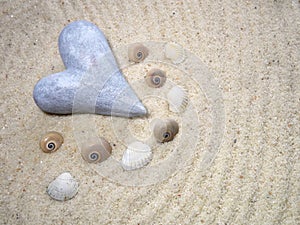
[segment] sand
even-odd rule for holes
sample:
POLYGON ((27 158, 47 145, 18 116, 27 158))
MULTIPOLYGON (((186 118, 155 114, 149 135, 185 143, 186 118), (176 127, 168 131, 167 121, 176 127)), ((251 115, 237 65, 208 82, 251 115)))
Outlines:
MULTIPOLYGON (((300 81, 300 5, 298 0, 250 1, 145 1, 35 1, 0 1, 0 63, 1 94, 0 167, 0 224, 220 224, 299 224, 299 186, 300 161, 299 157, 300 137, 299 133, 300 81), (187 65, 184 72, 172 65, 159 62, 146 62, 123 69, 124 74, 150 112, 150 117, 129 120, 98 115, 56 116, 43 113, 36 105, 32 97, 33 87, 40 78, 64 69, 58 50, 57 41, 60 32, 67 23, 82 19, 90 21, 102 29, 114 51, 134 42, 176 42, 196 56, 210 72, 203 73, 205 78, 209 78, 219 86, 209 86, 193 81, 193 65, 187 65), (145 183, 141 186, 125 184, 133 179, 129 172, 120 170, 117 174, 113 172, 105 175, 99 166, 86 163, 81 157, 76 132, 81 130, 76 121, 92 121, 96 134, 106 137, 113 145, 113 158, 119 161, 126 146, 122 130, 115 129, 124 125, 136 138, 149 139, 149 122, 156 117, 172 117, 180 122, 180 132, 173 142, 158 146, 153 150, 154 156, 149 168, 167 160, 170 155, 177 155, 176 161, 185 160, 182 167, 155 180, 153 174, 146 174, 154 184, 145 183), (158 98, 159 92, 155 92, 152 97, 143 98, 139 85, 145 73, 152 67, 164 68, 167 72, 169 81, 188 87, 190 103, 187 113, 178 115, 170 112, 165 100, 158 98), (79 192, 74 198, 65 202, 54 201, 46 194, 46 188, 53 179, 67 170, 80 182, 79 192), (53 129, 63 134, 65 141, 61 148, 53 154, 43 153, 39 147, 39 140, 43 134, 53 129), (218 101, 212 101, 209 95, 218 91, 223 95, 218 101)), ((157 175, 165 172, 166 168, 158 170, 157 175)), ((170 161, 170 169, 177 168, 170 161)))

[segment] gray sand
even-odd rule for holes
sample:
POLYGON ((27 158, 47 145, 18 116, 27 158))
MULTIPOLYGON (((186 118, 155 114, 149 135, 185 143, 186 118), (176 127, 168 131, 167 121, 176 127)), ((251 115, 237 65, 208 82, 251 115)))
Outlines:
MULTIPOLYGON (((300 84, 300 5, 298 0, 258 1, 156 1, 117 1, 112 2, 78 1, 1 1, 0 6, 1 92, 0 169, 0 224, 223 224, 300 224, 299 203, 299 186, 300 162, 299 158, 300 136, 299 132, 300 84), (126 145, 114 128, 114 124, 127 123, 130 130, 137 138, 147 138, 149 134, 149 121, 156 117, 172 117, 181 121, 180 115, 171 114, 165 101, 154 97, 141 100, 151 112, 150 118, 129 120, 92 115, 66 116, 45 115, 35 104, 32 95, 33 87, 41 77, 64 70, 58 50, 57 41, 60 32, 67 23, 80 19, 84 19, 95 23, 104 33, 113 49, 117 49, 130 43, 146 41, 172 41, 180 44, 197 56, 209 69, 218 83, 223 96, 225 127, 220 147, 216 151, 215 159, 208 169, 203 167, 203 151, 209 147, 213 123, 212 102, 208 102, 206 93, 188 77, 190 67, 185 74, 170 65, 161 65, 155 62, 144 63, 123 69, 127 80, 133 87, 150 68, 157 66, 167 71, 168 79, 188 87, 191 104, 198 116, 199 126, 194 129, 199 136, 193 156, 184 167, 164 180, 144 187, 126 186, 101 175, 95 165, 91 165, 82 160, 77 144, 79 137, 74 135, 74 121, 94 121, 96 132, 114 144, 113 157, 119 160, 126 145), (64 202, 53 201, 46 193, 46 187, 57 175, 68 170, 80 183, 80 189, 74 199, 64 202), (43 153, 39 147, 39 138, 50 129, 61 132, 65 139, 63 146, 53 154, 43 153)), ((153 165, 166 158, 178 144, 186 143, 188 149, 189 141, 182 129, 177 138, 172 142, 154 149, 153 165)))

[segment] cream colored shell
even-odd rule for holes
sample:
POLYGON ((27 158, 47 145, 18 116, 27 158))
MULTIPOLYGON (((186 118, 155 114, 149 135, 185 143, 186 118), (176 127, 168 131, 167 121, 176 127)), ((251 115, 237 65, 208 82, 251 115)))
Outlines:
POLYGON ((179 130, 179 126, 177 122, 175 120, 171 119, 161 120, 162 119, 158 119, 154 121, 153 128, 153 134, 156 140, 157 141, 161 143, 172 141, 178 132, 179 130))
POLYGON ((185 51, 183 47, 177 44, 173 43, 167 43, 164 48, 164 50, 165 58, 170 59, 174 64, 178 64, 184 61, 186 57, 185 51))
POLYGON ((149 70, 147 74, 146 75, 145 80, 149 87, 152 87, 157 88, 161 87, 165 84, 166 80, 166 73, 160 69, 154 68, 150 70, 149 70))
POLYGON ((188 104, 188 97, 187 92, 184 88, 177 86, 173 86, 175 87, 171 88, 167 95, 168 102, 169 106, 169 110, 173 112, 178 113, 183 112, 186 108, 188 104))
POLYGON ((90 139, 82 145, 81 152, 82 158, 86 161, 90 163, 95 163, 102 162, 107 159, 111 155, 112 151, 112 148, 108 141, 106 141, 106 139, 102 137, 98 138, 90 139))
POLYGON ((140 43, 133 43, 135 44, 131 44, 128 48, 128 55, 129 61, 136 62, 140 62, 142 61, 148 56, 149 52, 148 48, 143 45, 140 43))
POLYGON ((134 142, 130 144, 129 144, 123 155, 121 164, 125 171, 126 170, 133 170, 141 168, 148 164, 152 159, 152 153, 151 148, 147 145, 141 142, 134 142))
POLYGON ((64 140, 61 134, 57 132, 53 131, 52 131, 50 132, 49 132, 42 137, 40 141, 40 146, 43 152, 48 153, 50 153, 56 151, 60 148, 63 143, 64 140))
POLYGON ((56 200, 61 201, 65 201, 70 199, 74 197, 77 193, 79 188, 79 184, 73 177, 69 172, 65 172, 60 175, 54 180, 50 183, 47 189, 47 192, 50 197, 56 200))

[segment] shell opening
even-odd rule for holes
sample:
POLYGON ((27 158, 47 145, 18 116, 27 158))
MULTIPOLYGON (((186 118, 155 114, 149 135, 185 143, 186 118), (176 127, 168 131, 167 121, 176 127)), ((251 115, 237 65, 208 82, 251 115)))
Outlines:
POLYGON ((137 51, 136 57, 137 55, 137 59, 142 59, 143 58, 143 54, 140 50, 138 53, 137 51))
POLYGON ((165 132, 163 135, 164 139, 168 139, 171 135, 169 132, 165 132))
POLYGON ((161 77, 155 76, 152 80, 154 84, 158 85, 159 84, 160 84, 161 79, 159 78, 161 77))
POLYGON ((47 148, 49 151, 53 151, 56 147, 56 144, 53 142, 48 142, 47 144, 47 148))
POLYGON ((90 160, 96 161, 97 160, 100 158, 99 154, 95 152, 92 152, 89 156, 90 160))

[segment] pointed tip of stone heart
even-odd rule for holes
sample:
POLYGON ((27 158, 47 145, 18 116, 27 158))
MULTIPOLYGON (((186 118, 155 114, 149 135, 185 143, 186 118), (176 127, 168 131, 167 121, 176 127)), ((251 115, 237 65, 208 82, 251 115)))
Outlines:
POLYGON ((113 110, 111 112, 111 116, 117 116, 130 118, 133 117, 142 117, 147 115, 148 113, 145 107, 140 103, 136 104, 138 105, 133 106, 130 110, 131 111, 126 112, 122 112, 113 110))
POLYGON ((147 110, 140 100, 138 99, 132 90, 128 87, 125 91, 121 92, 119 92, 119 96, 113 101, 111 109, 111 114, 109 114, 113 116, 130 117, 142 117, 147 115, 148 114, 147 110))
POLYGON ((129 117, 137 117, 146 116, 148 112, 147 111, 147 110, 141 102, 138 102, 138 103, 134 105, 131 109, 129 113, 129 117))

